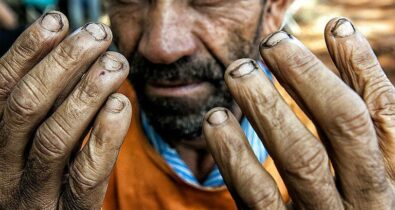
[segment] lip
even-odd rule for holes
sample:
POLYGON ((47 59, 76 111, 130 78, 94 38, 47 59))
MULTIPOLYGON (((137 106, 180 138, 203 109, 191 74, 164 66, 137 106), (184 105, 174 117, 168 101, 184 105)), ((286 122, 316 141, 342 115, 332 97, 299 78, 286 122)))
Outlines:
POLYGON ((191 82, 173 81, 169 82, 167 81, 163 81, 159 82, 149 82, 146 86, 146 93, 150 95, 162 97, 182 97, 193 96, 196 94, 200 94, 204 92, 209 88, 209 84, 206 82, 191 82))

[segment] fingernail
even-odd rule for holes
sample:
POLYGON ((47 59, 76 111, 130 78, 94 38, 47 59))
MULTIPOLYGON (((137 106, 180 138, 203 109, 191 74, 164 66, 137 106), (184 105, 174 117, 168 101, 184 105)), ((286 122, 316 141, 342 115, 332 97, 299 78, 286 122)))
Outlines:
POLYGON ((340 37, 342 38, 347 37, 351 35, 355 32, 355 29, 351 22, 344 18, 342 18, 337 21, 333 29, 332 30, 332 34, 336 37, 340 37))
POLYGON ((43 17, 41 21, 41 26, 45 29, 52 32, 56 32, 60 31, 63 27, 63 24, 61 15, 56 13, 46 13, 43 17))
POLYGON ((237 78, 239 78, 249 74, 253 72, 259 68, 257 64, 254 60, 249 60, 239 65, 233 70, 229 73, 232 77, 237 78))
POLYGON ((107 34, 103 25, 94 23, 89 23, 83 27, 87 32, 95 38, 95 40, 99 41, 104 40, 107 36, 107 34))
POLYGON ((104 68, 109 71, 117 71, 123 68, 123 63, 120 61, 114 56, 108 53, 107 53, 103 55, 101 59, 101 63, 104 68))
POLYGON ((279 31, 270 35, 266 38, 263 41, 261 45, 266 48, 270 48, 275 46, 283 40, 291 38, 291 36, 287 33, 283 31, 279 31))
POLYGON ((212 112, 208 118, 208 122, 213 125, 219 125, 223 123, 228 119, 228 115, 226 111, 224 110, 217 110, 213 112, 212 112))
POLYGON ((124 102, 120 100, 120 99, 115 96, 110 96, 107 101, 105 106, 107 110, 110 110, 112 112, 117 113, 121 112, 124 108, 125 106, 124 102))

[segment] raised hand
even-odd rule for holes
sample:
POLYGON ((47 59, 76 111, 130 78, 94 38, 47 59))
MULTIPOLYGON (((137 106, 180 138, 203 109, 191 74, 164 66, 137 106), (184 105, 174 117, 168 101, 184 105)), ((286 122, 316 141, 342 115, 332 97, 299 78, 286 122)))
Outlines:
POLYGON ((34 23, 21 35, 6 55, 0 58, 0 209, 100 209, 102 204, 107 186, 108 178, 117 157, 119 149, 129 127, 131 115, 131 106, 129 100, 123 95, 114 93, 126 78, 129 71, 128 61, 121 55, 114 52, 105 52, 112 40, 112 33, 106 25, 90 23, 66 37, 68 30, 68 21, 63 14, 56 12, 49 12, 34 23), (80 150, 81 141, 91 127, 92 129, 88 143, 80 150))
MULTIPOLYGON (((295 38, 283 32, 273 33, 265 39, 260 47, 262 58, 284 87, 314 121, 319 131, 322 143, 315 138, 301 123, 253 60, 247 59, 238 60, 229 66, 224 77, 233 96, 260 136, 273 159, 289 191, 292 201, 291 206, 297 209, 395 209, 394 177, 395 153, 395 89, 384 73, 367 41, 348 19, 338 18, 328 23, 325 33, 328 50, 341 74, 342 80, 333 73, 295 38), (329 159, 333 165, 334 175, 332 174, 329 159)), ((204 132, 209 147, 230 191, 240 209, 286 209, 287 205, 282 200, 274 181, 257 160, 253 154, 237 121, 230 111, 222 108, 217 108, 207 113, 204 125, 204 132)))

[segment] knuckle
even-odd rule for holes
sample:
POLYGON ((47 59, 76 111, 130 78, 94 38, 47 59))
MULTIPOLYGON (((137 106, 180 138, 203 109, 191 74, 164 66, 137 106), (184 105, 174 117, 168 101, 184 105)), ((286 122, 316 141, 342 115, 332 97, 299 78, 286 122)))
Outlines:
POLYGON ((106 132, 105 130, 104 132, 99 128, 100 129, 94 129, 91 134, 93 140, 94 139, 95 140, 95 144, 97 152, 98 153, 103 154, 111 152, 111 153, 115 151, 116 152, 120 150, 121 146, 111 139, 114 136, 112 135, 106 135, 102 133, 106 132))
POLYGON ((275 91, 269 90, 267 90, 263 91, 256 88, 252 88, 249 92, 248 96, 249 100, 258 107, 262 107, 264 109, 274 110, 280 101, 278 100, 280 99, 278 95, 275 91))
POLYGON ((0 59, 0 83, 2 87, 0 87, 0 96, 7 96, 10 91, 15 84, 19 79, 24 72, 18 72, 21 70, 27 65, 32 65, 46 50, 44 43, 49 39, 38 32, 40 30, 31 30, 28 35, 22 34, 20 39, 22 43, 13 45, 9 51, 5 56, 0 59), (18 69, 18 71, 15 70, 18 69))
POLYGON ((85 51, 82 46, 76 44, 68 43, 67 42, 61 44, 56 48, 54 52, 49 55, 52 61, 53 60, 62 70, 66 71, 77 65, 77 64, 82 61, 80 59, 83 55, 85 51))
POLYGON ((306 139, 306 137, 303 137, 298 140, 292 142, 295 142, 287 148, 283 153, 285 156, 284 160, 286 161, 285 165, 285 172, 290 175, 295 177, 300 178, 312 177, 312 175, 319 174, 323 172, 329 160, 326 154, 325 150, 323 146, 317 142, 310 139, 306 139), (305 140, 301 140, 304 138, 305 140))
POLYGON ((96 83, 93 81, 91 81, 86 79, 82 81, 81 86, 79 86, 77 90, 73 95, 75 100, 80 102, 75 102, 77 103, 90 104, 95 104, 99 101, 100 95, 101 92, 100 92, 98 87, 96 83))
POLYGON ((82 116, 86 116, 88 114, 87 109, 95 106, 99 106, 100 98, 101 100, 100 94, 101 94, 96 84, 92 82, 82 81, 81 85, 74 91, 69 99, 64 102, 64 106, 65 108, 63 113, 65 121, 69 122, 72 120, 81 119, 82 116))
POLYGON ((279 128, 280 130, 284 124, 284 118, 280 115, 283 115, 277 110, 283 110, 282 103, 284 103, 281 98, 276 91, 269 88, 265 90, 259 89, 259 87, 254 86, 250 86, 248 90, 241 88, 238 89, 239 93, 237 95, 241 96, 242 103, 239 103, 241 107, 252 112, 254 116, 261 116, 265 118, 269 117, 268 112, 271 115, 275 115, 278 117, 271 118, 269 122, 273 129, 279 128))
POLYGON ((50 122, 44 122, 37 131, 35 137, 34 144, 35 148, 39 153, 43 157, 49 161, 49 158, 51 159, 50 161, 63 160, 68 152, 72 149, 68 146, 67 141, 70 137, 67 131, 61 123, 60 125, 57 121, 53 120, 50 122))
POLYGON ((319 69, 320 61, 312 54, 308 52, 301 52, 300 50, 296 50, 296 51, 292 53, 288 56, 286 60, 288 61, 290 70, 291 69, 295 69, 296 75, 298 77, 304 77, 310 75, 313 70, 319 69))
POLYGON ((395 126, 395 121, 391 120, 395 118, 395 102, 389 102, 391 103, 386 103, 372 110, 371 111, 372 118, 376 124, 380 126, 381 124, 385 123, 385 126, 389 128, 394 128, 395 126))
POLYGON ((362 139, 370 139, 368 138, 356 138, 364 136, 368 137, 372 137, 374 132, 372 123, 370 115, 367 109, 363 108, 364 109, 360 109, 356 108, 352 111, 348 110, 348 112, 343 112, 338 114, 334 116, 332 123, 332 127, 327 131, 334 136, 340 136, 349 137, 346 139, 352 139, 362 141, 362 139))
POLYGON ((33 93, 32 90, 31 86, 27 85, 25 86, 28 88, 23 88, 19 85, 18 85, 11 94, 8 101, 8 107, 14 116, 17 117, 23 122, 30 119, 31 118, 36 115, 36 113, 39 108, 39 101, 36 94, 33 93), (30 93, 31 94, 26 94, 26 92, 30 93))
POLYGON ((373 51, 369 50, 363 45, 355 48, 351 58, 352 62, 351 61, 351 66, 354 71, 358 72, 362 71, 366 73, 373 72, 381 68, 379 63, 373 51))
POLYGON ((26 38, 26 43, 20 44, 22 45, 17 45, 11 49, 10 53, 11 57, 15 58, 19 58, 17 59, 13 59, 13 64, 16 65, 22 66, 22 64, 16 61, 19 60, 30 60, 33 55, 39 51, 39 46, 40 48, 41 44, 38 38, 33 35, 31 38, 27 39, 26 38))
POLYGON ((84 192, 88 192, 97 186, 98 181, 96 175, 96 170, 90 163, 82 165, 80 162, 75 162, 70 171, 70 177, 76 188, 75 190, 79 190, 77 194, 80 194, 84 192))
POLYGON ((367 183, 356 187, 356 191, 358 191, 361 196, 365 195, 366 199, 370 199, 366 196, 371 192, 379 194, 384 194, 390 190, 390 186, 386 175, 386 172, 382 164, 378 164, 382 161, 382 156, 381 152, 377 150, 371 154, 372 158, 364 163, 359 163, 357 166, 357 170, 355 174, 358 176, 361 183, 367 183))
POLYGON ((388 79, 384 73, 381 74, 381 75, 375 78, 369 78, 368 85, 365 89, 364 94, 363 92, 363 97, 368 107, 373 111, 391 111, 393 112, 395 108, 394 103, 395 105, 395 89, 391 82, 388 79))
POLYGON ((265 189, 260 191, 255 194, 256 195, 254 199, 253 200, 246 203, 247 208, 250 209, 279 209, 274 207, 280 205, 279 199, 278 195, 279 193, 276 187, 270 187, 269 188, 265 188, 265 189))
POLYGON ((48 92, 47 88, 41 80, 32 75, 26 75, 25 78, 20 81, 19 82, 12 91, 7 101, 7 106, 8 108, 7 112, 12 116, 15 123, 24 124, 34 118, 38 115, 41 115, 40 110, 42 107, 42 101, 45 101, 46 93, 48 92))
POLYGON ((71 98, 65 102, 64 105, 64 109, 62 109, 62 113, 58 114, 63 116, 62 117, 68 127, 76 127, 71 125, 74 123, 72 122, 79 121, 82 119, 86 119, 91 114, 88 110, 90 106, 94 106, 94 102, 90 103, 89 104, 89 100, 78 99, 74 98, 71 98))
POLYGON ((43 100, 46 96, 48 92, 48 89, 46 83, 38 76, 34 74, 28 74, 18 84, 18 86, 24 93, 28 95, 37 103, 38 103, 43 100))
POLYGON ((11 49, 11 55, 18 57, 18 58, 26 60, 30 60, 32 56, 33 56, 38 53, 39 53, 47 38, 40 33, 40 30, 31 30, 29 34, 23 34, 21 38, 22 40, 21 44, 14 45, 11 49))
POLYGON ((391 100, 389 100, 384 102, 381 100, 377 101, 378 104, 374 105, 375 107, 371 109, 371 113, 373 120, 380 123, 385 122, 389 128, 395 126, 395 122, 394 122, 390 119, 394 119, 395 113, 395 100, 393 100, 394 98, 391 100))
POLYGON ((332 113, 332 117, 325 119, 326 123, 326 131, 328 135, 333 137, 336 139, 346 139, 352 141, 347 141, 348 143, 353 144, 357 142, 362 143, 362 141, 369 141, 376 135, 374 129, 372 121, 370 114, 366 105, 358 95, 354 92, 343 89, 340 87, 334 87, 338 89, 333 91, 338 94, 331 94, 326 101, 327 101, 328 113, 332 113))
MULTIPOLYGON (((8 96, 12 89, 11 83, 5 82, 7 83, 4 83, 1 81, 0 80, 0 84, 3 84, 0 87, 0 100, 6 100, 8 96)), ((0 72, 0 74, 2 74, 4 73, 0 72)), ((1 77, 3 76, 0 75, 0 76, 1 77)), ((0 79, 1 80, 3 79, 0 79)))
POLYGON ((17 62, 14 62, 6 58, 1 58, 0 61, 0 75, 1 93, 0 91, 1 96, 7 95, 11 90, 13 86, 17 82, 19 77, 15 71, 16 68, 20 68, 18 64, 13 64, 17 62))
POLYGON ((64 104, 65 106, 64 112, 60 113, 58 113, 62 115, 65 122, 65 125, 68 125, 68 127, 71 127, 72 121, 75 120, 81 119, 86 113, 84 109, 82 108, 81 107, 81 103, 80 103, 74 99, 70 99, 64 104))
POLYGON ((212 151, 217 154, 221 154, 219 156, 223 161, 221 162, 232 162, 238 160, 241 155, 245 154, 247 146, 246 146, 245 142, 242 138, 240 133, 236 132, 231 134, 227 132, 219 132, 215 134, 215 136, 216 141, 213 141, 213 146, 212 151))

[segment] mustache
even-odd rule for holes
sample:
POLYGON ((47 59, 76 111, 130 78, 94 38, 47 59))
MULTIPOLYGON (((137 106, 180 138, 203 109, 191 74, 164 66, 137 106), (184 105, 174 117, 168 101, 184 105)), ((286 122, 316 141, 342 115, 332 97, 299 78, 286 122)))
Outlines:
POLYGON ((183 57, 173 63, 169 64, 159 64, 153 63, 140 54, 135 52, 131 60, 131 69, 130 76, 132 80, 140 82, 144 81, 145 82, 153 80, 176 81, 209 81, 213 82, 223 80, 225 68, 222 64, 218 62, 214 59, 205 59, 205 60, 189 57, 183 57))

